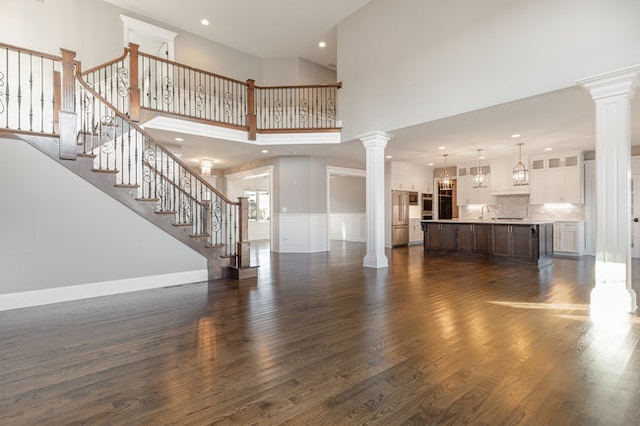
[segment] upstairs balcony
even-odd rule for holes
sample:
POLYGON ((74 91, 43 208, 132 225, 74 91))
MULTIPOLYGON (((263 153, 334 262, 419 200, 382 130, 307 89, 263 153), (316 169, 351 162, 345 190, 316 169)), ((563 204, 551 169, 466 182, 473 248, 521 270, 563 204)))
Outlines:
POLYGON ((252 78, 243 82, 141 52, 136 44, 130 44, 121 57, 107 63, 82 72, 83 79, 98 93, 134 121, 147 122, 158 117, 171 117, 246 132, 246 141, 256 141, 259 135, 276 134, 324 134, 330 142, 339 142, 341 127, 337 110, 337 94, 341 84, 290 86, 258 86, 252 78))
POLYGON ((307 134, 314 143, 331 142, 340 142, 341 122, 338 117, 338 93, 341 83, 322 85, 286 86, 258 86, 252 78, 244 82, 140 52, 137 45, 131 43, 120 57, 101 65, 84 71, 72 51, 61 49, 62 55, 58 56, 0 43, 0 126, 6 131, 57 135, 60 131, 60 111, 76 114, 81 112, 82 101, 76 99, 74 80, 78 70, 86 83, 117 110, 136 122, 144 123, 159 117, 174 118, 235 131, 233 138, 251 142, 268 135, 307 134), (64 67, 72 69, 66 82, 61 76, 64 67), (67 105, 62 104, 62 93, 66 90, 67 105), (239 138, 236 132, 242 132, 245 136, 239 138))

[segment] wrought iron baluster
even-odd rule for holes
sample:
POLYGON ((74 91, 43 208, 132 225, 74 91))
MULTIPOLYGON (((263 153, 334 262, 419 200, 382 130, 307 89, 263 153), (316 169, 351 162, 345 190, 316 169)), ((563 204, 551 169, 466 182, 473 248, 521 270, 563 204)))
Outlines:
MULTIPOLYGON (((51 104, 52 110, 51 131, 52 134, 56 133, 55 132, 55 124, 53 118, 53 111, 55 111, 56 99, 55 94, 55 90, 52 90, 51 104)), ((55 68, 55 61, 51 61, 52 67, 50 75, 53 77, 54 76, 55 68)), ((82 111, 80 111, 80 116, 82 116, 82 111)))
POLYGON ((0 116, 6 112, 5 119, 5 125, 7 129, 9 127, 8 112, 8 78, 9 50, 5 48, 6 55, 5 70, 4 72, 0 71, 0 116), (2 97, 5 96, 6 104, 4 103, 2 97), (3 94, 3 85, 5 87, 5 91, 3 94))
POLYGON ((21 130, 21 121, 22 109, 21 105, 22 97, 22 84, 21 79, 22 81, 21 66, 21 53, 22 52, 18 51, 18 59, 17 63, 18 67, 17 75, 18 77, 17 102, 17 107, 18 113, 17 117, 18 121, 17 122, 17 126, 18 130, 21 130))
POLYGON ((45 101, 44 86, 44 59, 41 55, 40 60, 40 87, 41 91, 40 102, 40 132, 44 132, 44 105, 45 101))
POLYGON ((33 57, 32 53, 29 53, 29 75, 28 79, 29 85, 29 105, 28 110, 29 110, 28 114, 29 120, 29 131, 33 131, 33 73, 33 57))

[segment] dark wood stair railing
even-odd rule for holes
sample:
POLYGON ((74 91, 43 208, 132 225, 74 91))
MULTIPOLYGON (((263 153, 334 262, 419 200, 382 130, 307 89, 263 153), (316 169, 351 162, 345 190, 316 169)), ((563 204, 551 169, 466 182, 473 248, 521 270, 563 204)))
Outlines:
POLYGON ((249 246, 239 233, 246 225, 249 213, 241 211, 242 197, 237 203, 229 200, 166 149, 155 142, 152 137, 125 115, 120 112, 83 80, 78 63, 77 82, 77 102, 79 113, 81 155, 91 157, 94 163, 94 171, 109 172, 117 171, 116 186, 136 189, 138 202, 155 203, 155 214, 174 217, 172 225, 176 227, 190 229, 190 237, 196 241, 200 238, 206 238, 206 248, 221 248, 220 257, 231 259, 231 274, 243 278, 255 275, 255 268, 250 268, 242 257, 249 258, 240 251, 249 246))
POLYGON ((248 266, 248 243, 246 239, 248 216, 246 200, 230 201, 178 159, 159 145, 142 129, 83 80, 80 62, 76 61, 74 52, 63 49, 60 57, 0 43, 0 134, 25 140, 121 202, 194 248, 208 259, 209 278, 214 279, 226 275, 227 266, 234 266, 229 273, 244 278, 256 275, 256 270, 248 266), (170 227, 162 227, 166 221, 158 216, 170 216, 170 227), (155 214, 147 215, 149 204, 155 214))
POLYGON ((161 114, 183 118, 234 129, 246 131, 248 140, 255 140, 258 133, 331 132, 340 132, 341 128, 337 112, 337 92, 341 84, 282 86, 257 86, 252 78, 243 82, 141 52, 138 45, 131 43, 122 56, 104 64, 83 72, 83 76, 95 90, 135 121, 161 114))

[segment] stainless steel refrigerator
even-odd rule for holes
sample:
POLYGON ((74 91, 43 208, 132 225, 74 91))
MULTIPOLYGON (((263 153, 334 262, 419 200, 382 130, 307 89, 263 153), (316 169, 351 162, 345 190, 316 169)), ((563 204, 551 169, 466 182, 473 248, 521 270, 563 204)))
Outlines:
POLYGON ((409 191, 398 191, 394 190, 392 193, 392 245, 393 247, 397 246, 408 245, 409 241, 409 191))

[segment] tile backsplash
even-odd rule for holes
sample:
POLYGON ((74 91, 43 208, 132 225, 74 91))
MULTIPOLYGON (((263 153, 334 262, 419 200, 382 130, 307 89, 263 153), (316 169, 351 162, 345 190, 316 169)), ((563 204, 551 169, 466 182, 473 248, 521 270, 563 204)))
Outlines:
MULTIPOLYGON (((489 213, 488 216, 485 209, 484 217, 509 218, 518 218, 536 220, 567 221, 585 221, 585 213, 584 204, 541 205, 529 205, 529 195, 525 194, 517 195, 503 195, 494 197, 495 204, 489 205, 489 213)), ((459 216, 463 219, 477 219, 481 214, 481 207, 475 206, 471 207, 465 206, 461 206, 459 210, 459 216)))
POLYGON ((496 203, 497 203, 495 216, 503 218, 529 218, 529 195, 512 195, 504 196, 496 196, 496 203))

